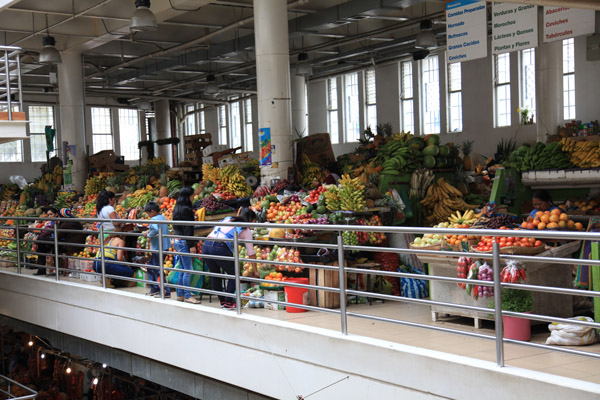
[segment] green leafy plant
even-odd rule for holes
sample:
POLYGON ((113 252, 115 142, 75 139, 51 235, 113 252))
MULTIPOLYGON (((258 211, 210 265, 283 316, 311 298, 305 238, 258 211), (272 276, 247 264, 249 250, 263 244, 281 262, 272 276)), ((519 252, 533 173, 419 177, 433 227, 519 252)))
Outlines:
MULTIPOLYGON (((531 312, 533 309, 533 297, 530 291, 525 290, 511 289, 507 288, 503 288, 501 292, 502 309, 506 311, 525 313, 526 312, 531 312)), ((492 301, 489 307, 494 309, 494 302, 492 301)))

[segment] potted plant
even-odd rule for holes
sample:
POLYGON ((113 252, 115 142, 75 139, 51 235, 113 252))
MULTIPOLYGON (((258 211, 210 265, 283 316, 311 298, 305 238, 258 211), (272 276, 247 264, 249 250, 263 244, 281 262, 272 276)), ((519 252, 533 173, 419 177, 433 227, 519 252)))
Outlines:
MULTIPOLYGON (((507 311, 525 313, 529 313, 533 311, 533 297, 530 291, 514 289, 503 288, 501 292, 502 310, 507 311)), ((531 337, 530 319, 528 319, 503 315, 504 338, 525 341, 529 341, 531 337)), ((494 307, 493 301, 490 306, 494 307)))

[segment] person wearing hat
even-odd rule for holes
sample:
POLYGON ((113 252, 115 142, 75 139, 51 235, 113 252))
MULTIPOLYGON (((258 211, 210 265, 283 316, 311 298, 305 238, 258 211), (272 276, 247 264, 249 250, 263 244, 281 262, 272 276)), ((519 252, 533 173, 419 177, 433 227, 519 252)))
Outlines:
POLYGON ((80 251, 82 247, 72 245, 76 244, 84 244, 86 239, 86 234, 82 232, 72 232, 75 231, 83 231, 83 227, 81 223, 73 219, 72 210, 68 208, 61 208, 58 213, 61 219, 58 226, 59 233, 58 231, 59 252, 61 253, 72 254, 80 251))

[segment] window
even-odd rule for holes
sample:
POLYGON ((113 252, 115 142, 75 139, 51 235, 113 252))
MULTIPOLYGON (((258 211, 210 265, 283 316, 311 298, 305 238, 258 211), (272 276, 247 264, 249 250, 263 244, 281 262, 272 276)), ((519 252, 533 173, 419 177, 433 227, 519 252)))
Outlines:
POLYGON ((0 144, 0 162, 23 162, 22 140, 16 140, 14 141, 0 144))
POLYGON ((204 104, 199 104, 198 107, 201 111, 198 111, 195 115, 199 116, 198 117, 198 128, 199 134, 203 134, 206 133, 205 117, 204 104))
POLYGON ((573 120, 576 118, 575 99, 575 64, 574 43, 574 39, 572 38, 563 41, 563 93, 564 115, 564 120, 573 120))
POLYGON ((495 109, 496 127, 511 126, 511 106, 510 83, 510 53, 508 53, 495 55, 495 109))
POLYGON ((431 56, 422 60, 422 76, 423 98, 423 107, 422 111, 423 123, 423 134, 440 133, 440 95, 439 72, 439 56, 431 56))
POLYGON ((139 118, 138 111, 134 109, 118 109, 120 145, 121 155, 127 160, 138 160, 140 156, 138 145, 140 139, 139 118))
POLYGON ((253 151, 253 130, 252 103, 251 99, 245 99, 243 103, 244 105, 244 122, 245 126, 244 131, 245 136, 244 143, 244 147, 245 151, 253 151))
POLYGON ((345 142, 357 142, 360 138, 359 100, 358 91, 358 73, 353 73, 344 76, 344 90, 345 100, 344 104, 345 112, 345 142))
MULTIPOLYGON (((30 135, 31 161, 34 162, 47 162, 46 153, 47 147, 45 133, 45 126, 55 126, 54 121, 53 106, 28 106, 28 115, 30 135)), ((49 157, 56 155, 57 144, 57 140, 55 136, 54 141, 54 147, 55 151, 49 153, 49 157)))
POLYGON ((232 103, 230 108, 231 116, 231 147, 234 148, 242 146, 241 123, 241 118, 240 101, 235 101, 237 102, 232 103))
POLYGON ((92 125, 93 147, 93 152, 96 153, 100 151, 113 149, 113 143, 111 123, 111 113, 109 108, 91 107, 92 125))
POLYGON ((219 134, 219 144, 226 145, 228 144, 227 131, 227 113, 226 106, 224 105, 220 105, 218 109, 219 134))
MULTIPOLYGON (((535 62, 535 48, 532 48, 521 51, 521 115, 527 114, 527 120, 535 119, 536 113, 536 85, 535 62)), ((521 121, 522 125, 529 122, 521 121)))
POLYGON ((327 98, 328 116, 328 127, 330 135, 331 143, 334 144, 340 143, 339 136, 338 104, 337 87, 337 78, 330 78, 327 80, 328 92, 327 98))
POLYGON ((195 135, 196 133, 196 114, 192 112, 196 110, 195 109, 194 105, 186 105, 185 110, 186 110, 186 114, 184 128, 185 126, 185 132, 184 132, 186 136, 191 135, 195 135))
POLYGON ((413 82, 412 61, 401 62, 401 103, 402 125, 403 132, 414 132, 414 99, 413 82))
POLYGON ((448 65, 448 90, 449 124, 449 132, 460 132, 463 130, 462 111, 462 72, 461 63, 453 63, 448 65))
POLYGON ((365 73, 365 90, 366 118, 367 124, 372 130, 375 134, 377 123, 376 95, 376 79, 374 70, 367 70, 365 73))

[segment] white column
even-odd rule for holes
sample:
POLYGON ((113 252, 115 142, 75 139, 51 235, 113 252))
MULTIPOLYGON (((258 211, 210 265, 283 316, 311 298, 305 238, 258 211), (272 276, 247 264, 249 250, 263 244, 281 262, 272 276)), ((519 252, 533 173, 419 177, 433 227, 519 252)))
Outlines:
MULTIPOLYGON (((168 100, 156 100, 155 105, 156 135, 156 139, 166 139, 171 137, 170 109, 168 100)), ((173 159, 172 145, 157 145, 157 157, 161 157, 165 159, 168 165, 172 167, 174 166, 173 159)))
POLYGON ((291 103, 292 111, 292 131, 294 139, 299 135, 304 136, 308 136, 308 124, 307 101, 307 97, 306 78, 303 76, 295 76, 295 69, 291 73, 291 89, 292 99, 291 103))
MULTIPOLYGON (((59 97, 60 133, 61 140, 75 146, 75 155, 70 154, 69 159, 73 161, 71 172, 72 176, 72 184, 77 189, 83 191, 88 172, 87 163, 85 131, 85 120, 84 116, 85 106, 83 87, 83 78, 81 56, 80 52, 61 52, 62 63, 58 65, 59 89, 59 97)), ((59 149, 62 149, 62 143, 59 143, 59 149)))
POLYGON ((286 0, 254 0, 256 61, 258 98, 258 116, 259 128, 270 128, 273 151, 272 156, 273 166, 261 168, 261 177, 268 182, 275 177, 287 178, 288 170, 293 164, 292 154, 290 81, 287 4, 286 0))
POLYGON ((547 43, 541 43, 536 49, 536 99, 537 115, 535 115, 535 120, 537 128, 537 141, 545 141, 547 133, 553 134, 557 132, 557 127, 562 123, 563 109, 562 93, 563 89, 562 74, 562 41, 547 43))

